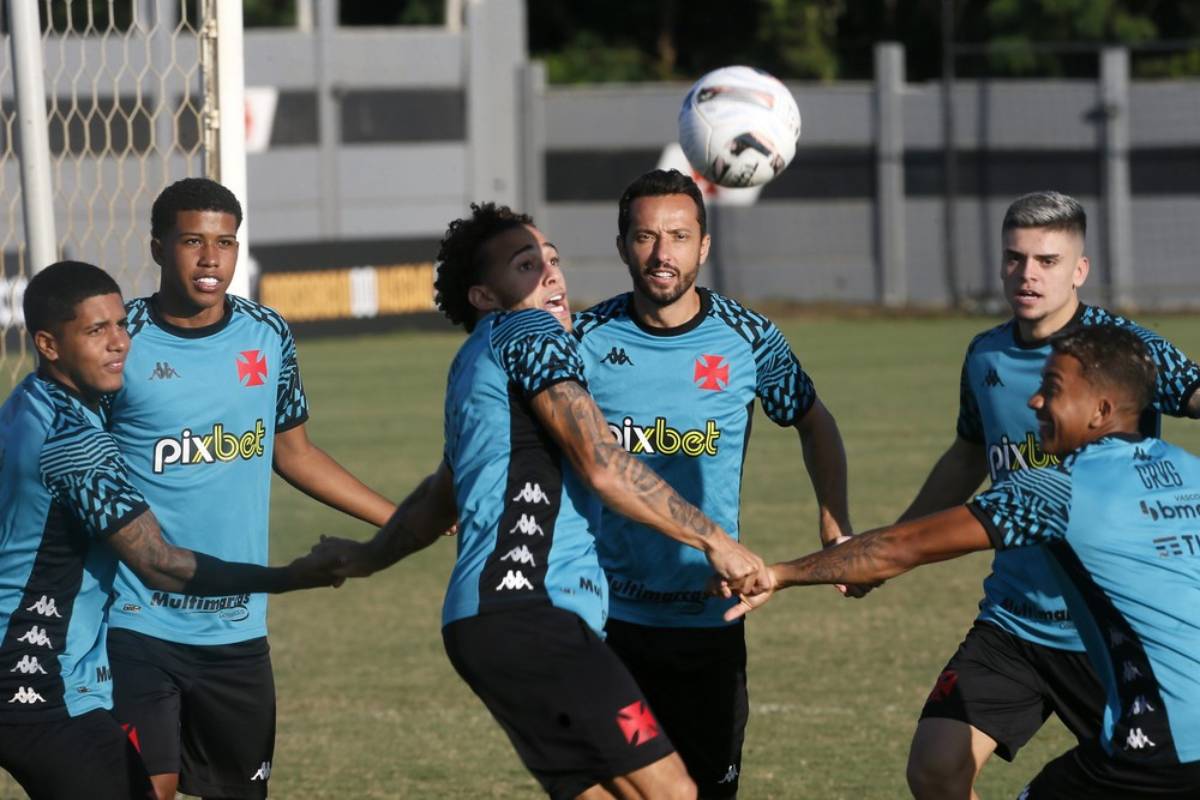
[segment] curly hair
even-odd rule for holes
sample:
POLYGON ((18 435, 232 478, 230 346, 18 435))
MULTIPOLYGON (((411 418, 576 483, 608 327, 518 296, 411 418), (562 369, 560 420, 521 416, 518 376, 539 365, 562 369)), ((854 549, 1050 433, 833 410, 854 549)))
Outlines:
POLYGON ((1081 365, 1084 377, 1093 386, 1105 386, 1121 389, 1138 412, 1148 406, 1154 397, 1157 373, 1156 366, 1146 344, 1132 331, 1115 325, 1108 324, 1081 328, 1054 336, 1049 340, 1053 352, 1074 357, 1081 365))
POLYGON ((211 211, 227 213, 235 217, 239 228, 243 218, 242 208, 236 197, 229 189, 217 182, 206 178, 185 178, 174 183, 164 189, 155 200, 151 212, 151 237, 160 240, 177 224, 177 217, 180 212, 195 211, 211 211))
POLYGON ((480 283, 483 269, 482 253, 483 245, 497 235, 515 228, 534 224, 530 215, 515 212, 507 206, 486 202, 471 205, 471 216, 454 220, 449 225, 440 245, 437 257, 436 304, 452 323, 462 325, 469 333, 474 329, 478 314, 468 299, 468 292, 471 287, 480 283))

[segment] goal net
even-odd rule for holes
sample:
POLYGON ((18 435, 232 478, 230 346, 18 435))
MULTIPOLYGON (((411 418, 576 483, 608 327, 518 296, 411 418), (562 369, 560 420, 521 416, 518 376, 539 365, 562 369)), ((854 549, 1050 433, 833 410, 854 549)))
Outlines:
MULTIPOLYGON (((41 41, 57 257, 83 260, 102 266, 116 277, 128 297, 148 293, 157 287, 158 272, 149 255, 149 214, 154 198, 167 184, 186 176, 213 175, 215 87, 215 0, 45 0, 39 3, 41 41)), ((0 280, 0 383, 10 383, 33 364, 20 308, 27 279, 43 264, 31 264, 24 226, 15 73, 11 20, 4 19, 0 50, 0 240, 4 267, 0 280)), ((7 3, 0 3, 0 19, 7 14, 7 3)))

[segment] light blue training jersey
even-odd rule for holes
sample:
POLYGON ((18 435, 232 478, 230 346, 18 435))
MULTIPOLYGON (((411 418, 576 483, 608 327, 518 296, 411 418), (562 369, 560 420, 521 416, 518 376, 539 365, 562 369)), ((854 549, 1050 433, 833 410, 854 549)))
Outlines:
MULTIPOLYGON (((1051 351, 1048 342, 1022 342, 1014 320, 1010 320, 975 337, 968 349, 961 373, 958 437, 984 446, 993 486, 1021 471, 1055 466, 1059 459, 1042 451, 1035 413, 1027 404, 1040 385, 1042 369, 1051 351)), ((1084 649, 1044 553, 1036 548, 996 552, 991 573, 985 580, 979 618, 1035 644, 1077 652, 1084 649)), ((1131 329, 1145 343, 1159 371, 1153 405, 1143 417, 1141 429, 1145 435, 1158 435, 1160 413, 1183 417, 1190 396, 1200 384, 1200 368, 1163 337, 1101 308, 1082 305, 1064 331, 1080 326, 1112 324, 1131 329)))
MULTIPOLYGON (((223 319, 214 325, 197 329, 176 328, 158 315, 151 298, 136 299, 127 304, 132 343, 124 372, 124 388, 112 398, 110 430, 130 468, 132 479, 152 505, 167 542, 229 561, 265 565, 268 560, 268 526, 274 435, 303 423, 309 415, 297 365, 294 339, 286 323, 273 309, 229 295, 223 319)), ((228 644, 266 636, 266 594, 205 597, 148 589, 124 564, 118 570, 111 625, 182 644, 211 645, 228 644)))
POLYGON ((103 430, 100 416, 64 385, 30 374, 18 385, 0 410, 0 724, 66 718, 112 707, 111 675, 106 650, 107 612, 116 560, 103 540, 147 510, 147 502, 128 479, 126 467, 111 436, 103 430))
POLYGON ((1027 551, 1044 553, 1108 697, 1101 742, 1109 755, 1149 766, 1200 762, 1200 458, 1158 439, 1135 436, 1110 436, 1085 446, 1050 469, 1017 471, 968 505, 983 524, 997 548, 1006 553, 1027 551))
MULTIPOLYGON (((756 398, 771 421, 782 426, 794 425, 816 402, 815 388, 779 330, 765 317, 718 293, 700 289, 701 308, 692 320, 673 330, 643 327, 631 308, 632 294, 623 294, 576 315, 575 326, 592 391, 616 441, 662 476, 680 495, 698 507, 733 537, 738 539, 742 471, 756 398)), ((704 554, 605 509, 599 541, 600 560, 609 578, 612 618, 655 627, 718 627, 728 625, 722 614, 734 602, 708 596, 705 585, 713 574, 704 554)))
POLYGON ((549 604, 575 613, 601 636, 607 613, 607 587, 596 556, 594 533, 598 526, 599 500, 586 488, 534 414, 529 400, 556 384, 569 380, 588 386, 575 342, 556 318, 542 309, 485 315, 459 351, 450 368, 445 403, 445 459, 453 473, 459 525, 458 554, 443 607, 443 625, 468 617, 549 604))

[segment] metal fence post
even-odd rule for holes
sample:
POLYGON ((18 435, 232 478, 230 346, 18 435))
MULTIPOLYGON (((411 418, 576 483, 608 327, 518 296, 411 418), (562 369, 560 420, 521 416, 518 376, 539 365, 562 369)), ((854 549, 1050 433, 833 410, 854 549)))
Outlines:
POLYGON ((903 99, 902 94, 905 77, 904 50, 902 45, 895 43, 879 43, 874 48, 875 81, 874 85, 877 128, 875 155, 876 189, 876 253, 879 276, 877 300, 885 306, 903 306, 908 300, 908 280, 905 248, 903 99))
POLYGON ((518 140, 520 125, 516 117, 520 99, 519 94, 520 69, 527 59, 524 0, 470 0, 467 4, 467 40, 466 97, 467 123, 467 194, 472 201, 492 201, 513 206, 521 200, 520 175, 521 146, 518 140))
POLYGON ((540 224, 544 224, 544 168, 546 135, 545 130, 545 105, 546 71, 544 63, 537 61, 528 61, 521 70, 521 97, 520 116, 518 120, 521 155, 521 184, 520 188, 521 210, 530 215, 540 224))
POLYGON ((1104 190, 1105 244, 1109 282, 1109 302, 1116 308, 1131 308, 1136 302, 1134 287, 1134 268, 1132 250, 1132 212, 1129 159, 1129 51, 1125 48, 1105 48, 1101 54, 1101 84, 1100 88, 1103 125, 1102 141, 1104 190))
POLYGON ((38 5, 24 0, 9 0, 8 7, 14 67, 14 81, 17 98, 17 123, 22 186, 23 214, 30 273, 39 271, 59 259, 55 224, 42 49, 38 5))

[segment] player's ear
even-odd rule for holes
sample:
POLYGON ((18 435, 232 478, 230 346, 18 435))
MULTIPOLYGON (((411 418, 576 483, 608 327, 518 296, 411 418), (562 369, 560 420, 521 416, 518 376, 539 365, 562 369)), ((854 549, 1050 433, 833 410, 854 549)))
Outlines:
POLYGON ((59 358, 59 352, 56 338, 51 332, 43 330, 39 330, 34 332, 32 337, 36 348, 42 360, 50 362, 56 362, 59 358))
POLYGON ((1116 407, 1112 400, 1106 395, 1102 395, 1097 398, 1096 406, 1093 412, 1091 420, 1089 420, 1089 427, 1093 428, 1097 428, 1101 427, 1111 419, 1116 411, 1116 407))
POLYGON ((495 294, 483 284, 477 284, 472 286, 468 289, 467 298, 471 305, 478 310, 485 311, 500 310, 501 306, 495 294))
POLYGON ((152 260, 161 267, 164 266, 164 247, 161 240, 152 237, 150 245, 152 260))
POLYGON ((1085 256, 1080 256, 1076 264, 1074 274, 1072 280, 1072 285, 1074 289, 1079 289, 1085 282, 1089 272, 1090 264, 1089 259, 1085 256))
POLYGON ((707 233, 702 236, 699 254, 699 264, 704 264, 706 261, 709 253, 711 242, 711 236, 707 233))
POLYGON ((627 265, 629 264, 629 260, 625 244, 624 238, 622 235, 618 234, 615 241, 619 256, 622 262, 627 265))

